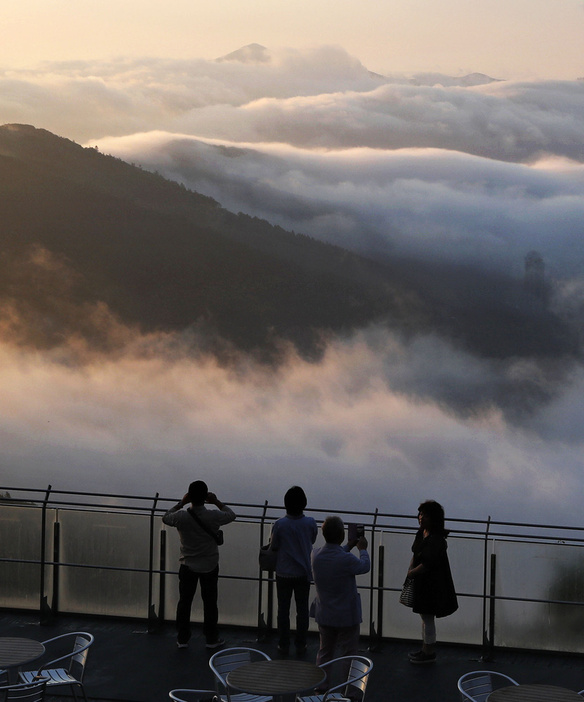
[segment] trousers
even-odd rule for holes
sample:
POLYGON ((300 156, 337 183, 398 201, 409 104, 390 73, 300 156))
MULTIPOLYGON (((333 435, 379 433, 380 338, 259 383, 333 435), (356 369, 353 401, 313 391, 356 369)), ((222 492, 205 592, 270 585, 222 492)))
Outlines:
MULTIPOLYGON (((335 627, 319 625, 320 641, 319 651, 317 655, 316 664, 320 665, 334 659, 336 657, 341 657, 353 655, 357 655, 359 642, 360 628, 360 624, 346 627, 335 627)), ((346 677, 349 666, 345 666, 347 670, 342 673, 346 677)))
POLYGON ((181 644, 187 643, 191 636, 190 618, 193 599, 199 582, 201 587, 201 596, 203 604, 203 632, 207 643, 215 643, 218 639, 218 609, 217 605, 218 589, 218 580, 219 566, 209 573, 199 573, 192 570, 183 564, 179 569, 179 599, 176 614, 177 642, 181 644))
POLYGON ((290 609, 292 596, 294 594, 296 610, 296 625, 295 646, 300 649, 306 647, 307 633, 309 626, 309 601, 310 583, 306 577, 296 577, 292 578, 276 576, 276 582, 278 606, 277 621, 279 636, 279 646, 284 649, 288 649, 290 642, 290 609))

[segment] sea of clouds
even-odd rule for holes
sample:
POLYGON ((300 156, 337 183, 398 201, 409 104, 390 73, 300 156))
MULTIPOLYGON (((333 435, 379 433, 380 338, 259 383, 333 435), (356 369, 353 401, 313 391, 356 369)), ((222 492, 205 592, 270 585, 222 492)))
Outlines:
MULTIPOLYGON (((522 277, 525 254, 535 248, 543 257, 554 292, 553 305, 577 321, 583 315, 584 81, 507 82, 435 76, 376 76, 340 48, 324 47, 307 52, 255 50, 222 61, 145 59, 47 64, 31 70, 0 72, 0 121, 33 124, 157 172, 217 199, 224 206, 369 255, 399 254, 422 260, 462 263, 522 277)), ((578 360, 510 358, 494 362, 455 349, 449 341, 430 335, 406 340, 377 327, 330 343, 321 362, 307 363, 292 353, 276 371, 242 358, 233 369, 221 367, 211 357, 180 354, 163 339, 147 340, 158 352, 146 356, 131 349, 115 357, 88 357, 81 363, 67 363, 67 353, 17 350, 6 337, 0 348, 3 397, 0 406, 3 471, 5 483, 180 495, 191 478, 203 476, 224 500, 278 501, 289 484, 303 484, 313 505, 411 513, 423 498, 441 499, 451 516, 577 523, 580 517, 579 495, 582 477, 583 372, 578 360), (500 401, 506 389, 523 383, 538 389, 528 410, 514 413, 500 401)))

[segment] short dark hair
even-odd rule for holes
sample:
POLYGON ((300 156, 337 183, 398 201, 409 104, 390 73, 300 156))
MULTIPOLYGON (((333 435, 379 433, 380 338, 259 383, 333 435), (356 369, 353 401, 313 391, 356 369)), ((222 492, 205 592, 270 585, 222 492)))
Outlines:
POLYGON ((341 518, 337 516, 328 516, 325 520, 322 526, 322 533, 327 543, 340 544, 344 541, 345 533, 344 524, 341 518))
POLYGON ((431 527, 430 532, 440 534, 443 536, 448 536, 449 530, 445 529, 445 514, 442 505, 434 500, 426 500, 419 505, 418 512, 424 514, 430 519, 431 527))
POLYGON ((189 485, 188 493, 191 503, 199 505, 204 503, 207 497, 208 493, 208 489, 207 485, 204 481, 200 480, 196 480, 189 485))
POLYGON ((284 503, 287 513, 296 516, 301 515, 307 504, 306 494, 302 488, 298 486, 294 486, 289 488, 284 497, 284 503))

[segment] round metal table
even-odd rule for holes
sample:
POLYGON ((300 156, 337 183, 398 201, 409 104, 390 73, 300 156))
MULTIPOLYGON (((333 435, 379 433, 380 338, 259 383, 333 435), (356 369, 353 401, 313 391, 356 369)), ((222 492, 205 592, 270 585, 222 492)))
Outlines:
POLYGON ((548 685, 511 685, 500 688, 492 692, 488 698, 488 702, 582 702, 582 697, 575 691, 565 688, 548 685))
POLYGON ((326 680, 326 672, 311 662, 284 659, 279 660, 259 661, 244 665, 228 673, 226 680, 229 686, 237 691, 250 694, 272 696, 276 702, 284 702, 293 701, 298 694, 311 691, 326 680))
POLYGON ((23 665, 33 662, 42 656, 45 651, 44 645, 40 642, 32 639, 13 637, 0 637, 0 669, 7 669, 9 680, 13 683, 18 668, 23 665))

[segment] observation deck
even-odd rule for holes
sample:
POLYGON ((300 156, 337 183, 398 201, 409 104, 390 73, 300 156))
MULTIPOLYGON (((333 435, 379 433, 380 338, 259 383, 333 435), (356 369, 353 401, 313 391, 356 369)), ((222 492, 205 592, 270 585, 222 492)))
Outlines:
MULTIPOLYGON (((197 624, 203 618, 198 594, 193 607, 193 637, 187 650, 176 649, 173 620, 177 594, 178 540, 175 530, 163 526, 161 516, 179 497, 94 494, 0 486, 0 634, 44 640, 69 631, 90 631, 96 638, 89 655, 85 681, 89 699, 146 702, 168 699, 169 689, 213 687, 202 631, 197 624)), ((372 561, 372 572, 357 579, 363 603, 362 652, 375 662, 366 695, 370 702, 435 702, 460 699, 455 685, 461 674, 473 670, 491 670, 506 673, 519 682, 557 685, 577 690, 584 688, 584 528, 561 525, 523 524, 449 518, 449 556, 461 608, 451 617, 437 620, 438 658, 434 665, 418 666, 409 664, 407 652, 419 648, 420 619, 397 602, 417 525, 416 516, 315 509, 306 511, 320 521, 329 514, 339 514, 345 521, 364 524, 372 561)), ((275 631, 275 596, 273 578, 259 571, 256 553, 268 539, 271 524, 284 513, 282 505, 229 503, 239 516, 236 522, 225 527, 225 545, 221 547, 219 602, 221 634, 229 646, 243 645, 260 649, 278 659, 275 631)), ((319 641, 313 621, 305 660, 315 660, 319 641)))

